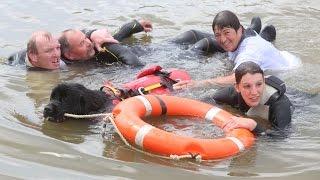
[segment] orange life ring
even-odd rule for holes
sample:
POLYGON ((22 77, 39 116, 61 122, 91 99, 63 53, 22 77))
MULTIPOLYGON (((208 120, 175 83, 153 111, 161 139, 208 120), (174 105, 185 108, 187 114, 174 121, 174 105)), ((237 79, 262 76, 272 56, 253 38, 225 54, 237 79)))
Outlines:
POLYGON ((166 115, 181 116, 190 116, 202 118, 211 121, 218 127, 223 128, 228 118, 232 116, 230 113, 214 106, 198 101, 190 99, 172 96, 158 95, 159 96, 149 95, 139 96, 129 98, 121 102, 113 109, 114 121, 118 129, 130 144, 141 148, 145 151, 164 156, 177 155, 185 155, 189 154, 196 155, 200 155, 203 160, 219 159, 234 155, 243 150, 251 146, 254 142, 254 136, 249 130, 240 128, 235 129, 228 133, 225 133, 225 137, 214 139, 201 139, 177 135, 157 128, 143 121, 141 118, 149 115, 154 116, 166 115))

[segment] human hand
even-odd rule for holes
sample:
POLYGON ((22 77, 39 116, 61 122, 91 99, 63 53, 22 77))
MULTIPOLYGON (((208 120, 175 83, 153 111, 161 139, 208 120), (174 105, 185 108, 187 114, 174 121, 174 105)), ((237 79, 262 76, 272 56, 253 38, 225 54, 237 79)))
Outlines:
POLYGON ((173 88, 174 90, 178 90, 185 89, 189 87, 194 87, 196 85, 196 81, 190 80, 182 80, 184 81, 180 81, 177 83, 173 84, 173 88))
POLYGON ((223 129, 225 132, 229 132, 236 128, 243 128, 247 129, 251 131, 255 128, 257 124, 254 120, 249 118, 245 118, 234 116, 232 116, 227 122, 223 129))
POLYGON ((110 32, 109 33, 107 29, 101 29, 93 31, 90 37, 91 41, 93 42, 95 46, 98 51, 101 51, 101 47, 103 43, 111 43, 115 44, 120 43, 115 39, 113 38, 110 32))
POLYGON ((151 32, 153 28, 152 25, 151 21, 142 19, 142 20, 139 21, 140 25, 143 27, 145 32, 151 32))

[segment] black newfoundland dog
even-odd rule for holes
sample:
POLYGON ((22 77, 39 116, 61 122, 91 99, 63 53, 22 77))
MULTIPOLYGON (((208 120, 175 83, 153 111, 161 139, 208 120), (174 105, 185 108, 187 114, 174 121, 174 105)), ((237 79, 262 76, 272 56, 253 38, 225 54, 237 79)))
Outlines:
POLYGON ((50 98, 50 102, 45 106, 43 114, 45 119, 55 122, 62 122, 64 119, 64 113, 77 114, 90 114, 101 113, 106 111, 111 110, 113 97, 102 91, 96 90, 92 90, 88 89, 81 84, 73 83, 63 83, 56 86, 52 91, 50 98))

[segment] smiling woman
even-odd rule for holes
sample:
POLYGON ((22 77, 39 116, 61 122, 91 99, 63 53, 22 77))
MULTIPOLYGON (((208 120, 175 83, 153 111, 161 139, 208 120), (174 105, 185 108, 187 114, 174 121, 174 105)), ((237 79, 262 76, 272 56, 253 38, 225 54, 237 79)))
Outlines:
MULTIPOLYGON (((284 94, 286 90, 284 82, 274 76, 264 77, 264 73, 258 65, 253 62, 248 61, 241 64, 238 67, 235 71, 236 84, 218 91, 213 97, 217 102, 229 104, 229 105, 239 107, 240 110, 250 117, 258 117, 269 120, 274 130, 280 130, 276 132, 281 132, 291 123, 291 113, 292 105, 288 98, 284 94)), ((225 127, 225 130, 229 131, 235 128, 246 128, 258 134, 273 133, 272 131, 268 131, 255 121, 255 120, 248 118, 233 117, 225 127)))
POLYGON ((212 26, 213 30, 216 40, 221 47, 226 51, 228 52, 232 52, 236 50, 241 40, 244 29, 241 25, 236 15, 233 13, 229 11, 224 11, 222 12, 217 14, 214 19, 213 22, 212 26))
MULTIPOLYGON (((231 11, 226 10, 218 13, 213 20, 212 27, 214 33, 216 38, 217 43, 228 53, 229 58, 234 64, 234 70, 242 63, 248 61, 254 62, 259 65, 262 70, 280 70, 287 69, 296 68, 298 62, 294 65, 291 61, 297 61, 299 59, 284 56, 282 52, 277 49, 269 42, 264 39, 259 35, 253 29, 249 28, 245 30, 239 21, 238 17, 231 11)), ((273 26, 267 26, 261 31, 263 32, 270 31, 268 36, 274 35, 273 39, 275 39, 276 32, 273 26)))
MULTIPOLYGON (((270 25, 265 27, 259 35, 256 29, 260 30, 260 28, 256 28, 261 22, 255 18, 252 19, 251 27, 244 29, 235 13, 228 10, 225 10, 218 13, 213 20, 212 27, 215 37, 214 41, 216 45, 228 53, 228 58, 233 65, 233 71, 243 62, 252 61, 259 65, 262 70, 282 71, 285 70, 294 69, 300 66, 300 59, 285 51, 280 51, 273 46, 269 41, 275 40, 276 36, 276 31, 274 26, 270 25)), ((176 84, 174 88, 177 89, 182 89, 186 87, 185 84, 189 84, 189 87, 196 86, 201 86, 210 84, 217 85, 229 85, 234 83, 234 73, 230 71, 229 75, 197 81, 182 81, 176 84)))

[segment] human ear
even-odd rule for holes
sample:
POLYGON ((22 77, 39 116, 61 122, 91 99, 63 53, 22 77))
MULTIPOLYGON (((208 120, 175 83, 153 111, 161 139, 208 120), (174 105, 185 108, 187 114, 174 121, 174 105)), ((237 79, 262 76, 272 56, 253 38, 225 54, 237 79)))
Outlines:
POLYGON ((235 83, 234 82, 234 87, 237 92, 240 93, 239 86, 239 84, 235 83))
POLYGON ((33 63, 38 62, 38 55, 34 53, 28 53, 29 61, 31 62, 35 62, 33 63))
POLYGON ((70 51, 66 52, 62 55, 65 55, 63 56, 70 60, 73 60, 74 58, 74 57, 70 51))
POLYGON ((242 36, 243 28, 241 25, 238 29, 239 30, 235 30, 237 34, 241 34, 242 36))

